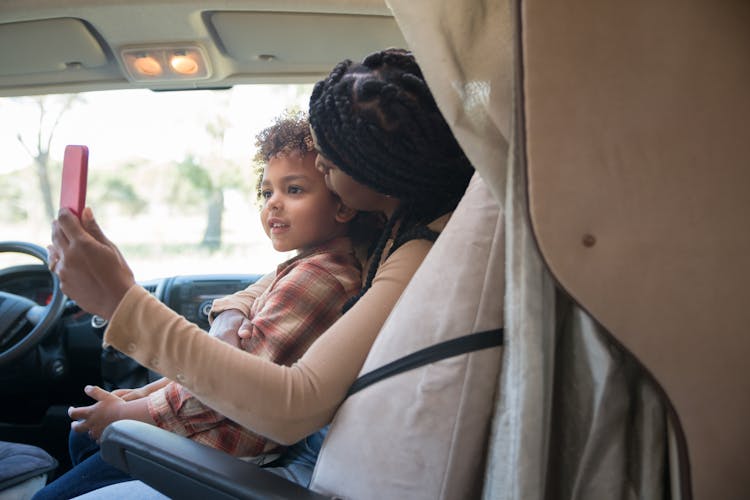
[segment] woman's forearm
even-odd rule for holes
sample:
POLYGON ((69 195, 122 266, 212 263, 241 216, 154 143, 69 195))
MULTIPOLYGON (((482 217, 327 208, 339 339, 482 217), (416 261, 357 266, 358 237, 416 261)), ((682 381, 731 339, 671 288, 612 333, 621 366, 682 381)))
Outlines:
POLYGON ((350 311, 341 318, 315 342, 301 359, 290 367, 280 366, 232 347, 210 336, 138 287, 129 290, 115 312, 105 335, 105 341, 149 368, 156 370, 187 388, 204 403, 247 428, 282 444, 291 444, 329 422, 360 370, 372 344, 385 320, 430 247, 424 240, 415 240, 402 246, 381 267, 371 288, 350 311))

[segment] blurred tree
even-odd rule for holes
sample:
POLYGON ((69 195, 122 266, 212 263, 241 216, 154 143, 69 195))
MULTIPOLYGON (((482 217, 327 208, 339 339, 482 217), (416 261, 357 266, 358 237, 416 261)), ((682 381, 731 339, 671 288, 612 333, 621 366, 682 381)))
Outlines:
POLYGON ((89 189, 89 195, 95 195, 99 205, 116 204, 125 213, 131 215, 137 215, 145 211, 148 206, 148 200, 143 198, 136 190, 134 183, 142 169, 140 165, 133 163, 125 163, 113 171, 100 169, 89 174, 89 186, 95 189, 89 189))
POLYGON ((5 176, 0 176, 0 221, 13 222, 25 221, 29 215, 23 203, 24 200, 23 195, 18 185, 10 182, 6 182, 4 179, 16 174, 9 174, 5 176))
POLYGON ((33 134, 28 134, 32 137, 22 135, 19 131, 16 138, 33 160, 38 184, 46 215, 49 220, 54 219, 56 211, 53 204, 49 177, 50 147, 59 122, 63 115, 73 107, 76 103, 83 102, 83 98, 77 94, 69 94, 65 95, 37 96, 22 99, 34 102, 39 112, 38 126, 33 134))
POLYGON ((178 171, 170 198, 184 206, 205 207, 206 225, 200 245, 210 250, 215 250, 221 247, 225 189, 246 189, 250 184, 242 173, 242 169, 234 163, 223 158, 222 152, 225 134, 229 126, 225 118, 219 116, 206 124, 206 132, 212 138, 212 152, 203 159, 191 154, 177 165, 178 171), (185 189, 186 182, 190 189, 185 189))
POLYGON ((228 127, 227 120, 219 114, 214 121, 207 123, 206 130, 211 138, 214 145, 214 151, 211 159, 219 161, 211 161, 209 176, 213 173, 213 183, 209 177, 207 197, 208 198, 206 226, 201 245, 213 250, 221 247, 222 231, 222 223, 224 207, 224 194, 223 190, 225 186, 221 181, 221 168, 218 168, 220 164, 221 150, 223 149, 224 135, 228 127))

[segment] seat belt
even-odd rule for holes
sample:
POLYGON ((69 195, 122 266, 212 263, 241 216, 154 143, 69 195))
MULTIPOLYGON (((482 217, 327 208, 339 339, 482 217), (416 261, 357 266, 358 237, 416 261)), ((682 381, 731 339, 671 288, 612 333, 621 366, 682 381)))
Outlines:
POLYGON ((469 334, 464 336, 448 340, 425 348, 395 360, 383 366, 361 376, 354 382, 348 391, 346 397, 350 396, 363 389, 375 383, 396 375, 422 366, 431 363, 459 355, 483 349, 503 345, 504 333, 502 328, 491 330, 469 334))

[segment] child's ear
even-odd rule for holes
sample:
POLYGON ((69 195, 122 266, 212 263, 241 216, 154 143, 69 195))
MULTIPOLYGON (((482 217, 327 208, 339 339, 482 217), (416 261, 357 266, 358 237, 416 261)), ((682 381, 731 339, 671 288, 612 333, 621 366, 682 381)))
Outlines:
POLYGON ((347 206, 341 202, 338 202, 338 207, 335 216, 335 220, 340 223, 346 223, 352 220, 356 215, 357 211, 347 206))

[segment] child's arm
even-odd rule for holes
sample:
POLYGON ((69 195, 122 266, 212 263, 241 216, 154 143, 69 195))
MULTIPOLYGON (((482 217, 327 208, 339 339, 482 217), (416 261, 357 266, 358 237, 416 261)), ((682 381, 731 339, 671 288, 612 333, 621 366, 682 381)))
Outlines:
POLYGON ((333 265, 321 257, 299 262, 287 273, 278 277, 273 287, 264 298, 263 304, 254 308, 255 313, 247 329, 238 331, 243 350, 272 361, 278 364, 290 365, 304 353, 313 341, 337 320, 341 315, 342 308, 348 298, 359 291, 361 281, 359 269, 353 263, 349 266, 333 265))
POLYGON ((154 425, 154 422, 148 411, 148 401, 145 397, 131 401, 125 401, 119 397, 96 386, 87 386, 83 391, 98 402, 90 406, 77 408, 71 407, 68 411, 70 418, 74 420, 71 424, 72 430, 79 433, 87 432, 92 439, 99 440, 104 429, 112 422, 125 419, 137 420, 154 425))
MULTIPOLYGON (((244 290, 239 291, 234 294, 214 301, 209 316, 211 327, 209 333, 232 345, 239 347, 238 331, 249 329, 250 308, 257 297, 268 287, 275 277, 275 271, 264 276, 244 290)), ((146 397, 167 385, 171 381, 165 377, 139 388, 133 389, 118 389, 110 393, 126 401, 131 401, 146 397)))
POLYGON ((245 289, 234 293, 234 294, 214 300, 208 316, 211 324, 215 321, 218 315, 227 310, 234 309, 241 311, 249 319, 251 315, 250 310, 256 298, 262 294, 275 278, 276 273, 272 272, 264 276, 254 283, 245 289))
POLYGON ((173 382, 162 390, 154 393, 148 399, 148 409, 152 418, 157 426, 200 443, 216 448, 235 456, 256 456, 277 449, 279 445, 231 421, 219 413, 204 405, 196 399, 182 386, 173 382), (173 408, 175 404, 179 404, 179 410, 174 413, 173 408))
MULTIPOLYGON (((279 278, 274 286, 264 298, 264 302, 252 321, 246 320, 248 334, 242 334, 248 344, 242 348, 276 363, 291 364, 305 351, 307 347, 341 315, 341 309, 346 300, 359 289, 360 277, 359 269, 354 266, 337 267, 336 275, 312 261, 296 264, 286 275, 279 278)), ((180 384, 172 383, 163 390, 152 394, 148 399, 150 414, 157 426, 235 455, 257 455, 276 445, 265 438, 236 426, 223 415, 204 404, 180 384)), ((230 315, 243 316, 240 311, 225 311, 216 320, 212 327, 230 315)))

